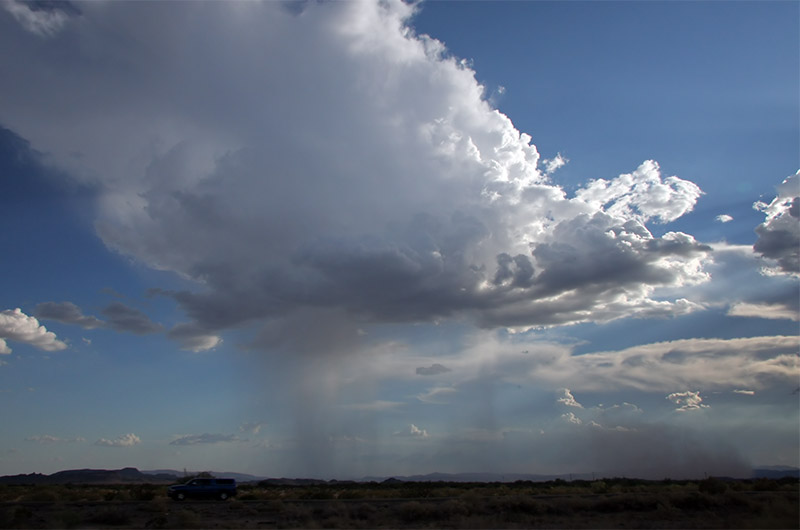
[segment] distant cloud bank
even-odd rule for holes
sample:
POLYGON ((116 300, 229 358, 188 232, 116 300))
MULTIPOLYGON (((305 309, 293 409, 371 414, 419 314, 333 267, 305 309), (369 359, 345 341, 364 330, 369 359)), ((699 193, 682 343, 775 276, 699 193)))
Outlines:
POLYGON ((136 435, 132 433, 128 433, 112 439, 101 438, 96 441, 94 445, 108 447, 130 447, 141 443, 141 439, 136 435))

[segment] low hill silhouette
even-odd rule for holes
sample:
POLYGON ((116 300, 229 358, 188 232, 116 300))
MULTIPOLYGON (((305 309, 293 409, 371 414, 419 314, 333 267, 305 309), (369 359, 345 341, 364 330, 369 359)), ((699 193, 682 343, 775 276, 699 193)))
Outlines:
POLYGON ((129 467, 117 470, 89 469, 64 470, 48 475, 36 473, 4 476, 0 477, 0 484, 30 484, 34 485, 43 484, 106 484, 129 483, 172 483, 179 480, 178 476, 170 474, 145 474, 135 468, 129 467))

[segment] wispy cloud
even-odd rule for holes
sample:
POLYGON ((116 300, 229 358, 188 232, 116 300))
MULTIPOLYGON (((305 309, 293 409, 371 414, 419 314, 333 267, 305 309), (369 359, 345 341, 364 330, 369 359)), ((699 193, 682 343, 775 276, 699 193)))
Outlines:
POLYGON ((58 33, 71 18, 80 16, 81 12, 72 2, 67 1, 51 2, 11 0, 1 0, 0 6, 13 15, 20 24, 27 30, 42 37, 50 37, 58 33))
POLYGON ((796 321, 800 320, 800 314, 796 307, 784 304, 756 303, 739 302, 732 305, 727 313, 729 316, 759 318, 778 320, 791 320, 796 321))
POLYGON ((187 446, 203 444, 210 444, 236 442, 242 441, 240 438, 232 434, 216 434, 204 433, 202 434, 196 434, 182 435, 170 442, 170 445, 187 446))
POLYGON ((247 422, 240 425, 239 430, 240 432, 249 434, 258 435, 260 432, 267 424, 262 422, 247 422))
POLYGON ((457 392, 455 387, 450 386, 448 387, 434 387, 416 396, 418 400, 426 403, 439 404, 443 404, 447 402, 443 398, 449 394, 457 392))
POLYGON ((132 433, 128 433, 112 439, 100 438, 93 445, 108 447, 131 447, 140 443, 141 443, 141 439, 136 435, 132 433))
POLYGON ((403 402, 380 400, 364 403, 358 403, 346 405, 346 408, 353 410, 364 411, 383 411, 393 409, 404 405, 403 402))
POLYGON ((439 363, 435 363, 428 367, 417 367, 415 371, 416 375, 422 375, 426 376, 433 375, 438 375, 444 373, 450 372, 451 370, 439 363))
POLYGON ((45 319, 54 320, 59 322, 81 326, 85 329, 92 329, 106 326, 105 322, 95 317, 84 315, 78 306, 70 302, 63 302, 59 303, 53 302, 44 302, 37 305, 34 312, 35 316, 41 319, 45 319))
POLYGON ((742 387, 761 388, 771 380, 796 380, 800 375, 800 360, 796 354, 800 340, 793 336, 770 336, 732 339, 689 339, 640 345, 617 351, 589 353, 577 356, 570 355, 567 349, 555 357, 531 356, 529 372, 535 379, 569 383, 571 389, 602 390, 625 387, 648 391, 659 389, 667 390, 678 385, 695 385, 709 388, 742 387))
POLYGON ((218 335, 209 332, 193 323, 182 323, 176 325, 167 332, 167 336, 172 339, 177 340, 181 345, 181 349, 196 352, 211 350, 222 343, 222 338, 218 335))
POLYGON ((25 438, 25 440, 29 442, 33 442, 45 444, 54 444, 69 443, 84 442, 87 440, 82 437, 74 437, 64 438, 46 434, 42 435, 36 435, 25 438))
POLYGON ((113 302, 105 307, 101 312, 107 319, 108 325, 116 331, 120 331, 129 332, 140 335, 160 332, 164 329, 160 324, 154 323, 147 315, 136 309, 128 306, 120 302, 113 302))

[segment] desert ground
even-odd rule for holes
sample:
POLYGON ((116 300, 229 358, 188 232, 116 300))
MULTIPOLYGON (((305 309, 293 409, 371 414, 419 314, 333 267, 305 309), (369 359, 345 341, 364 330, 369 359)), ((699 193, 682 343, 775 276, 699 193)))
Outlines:
POLYGON ((403 482, 381 483, 334 483, 306 486, 241 484, 238 497, 225 501, 173 501, 166 496, 166 486, 150 484, 86 485, 0 485, 0 528, 435 528, 800 528, 800 492, 797 479, 764 479, 728 481, 714 478, 697 481, 644 481, 629 479, 499 483, 421 483, 403 482))

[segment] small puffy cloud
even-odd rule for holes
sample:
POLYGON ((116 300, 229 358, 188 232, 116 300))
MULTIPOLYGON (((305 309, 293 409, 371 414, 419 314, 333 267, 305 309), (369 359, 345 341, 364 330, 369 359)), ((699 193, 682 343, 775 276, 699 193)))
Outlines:
POLYGON ((432 375, 436 375, 452 371, 450 369, 438 363, 435 363, 428 367, 417 367, 415 371, 417 375, 422 375, 427 376, 432 375))
POLYGON ((749 396, 755 395, 755 391, 751 390, 741 389, 736 389, 731 392, 738 394, 746 395, 750 395, 749 396))
POLYGON ((400 431, 395 432, 394 435, 400 437, 423 438, 428 438, 429 436, 428 432, 424 429, 422 429, 411 423, 408 427, 400 431))
POLYGON ((554 158, 550 159, 545 159, 541 161, 544 166, 545 173, 549 175, 553 173, 558 169, 564 166, 570 161, 562 156, 559 152, 554 158))
POLYGON ((261 429, 266 426, 266 423, 256 422, 247 422, 240 425, 239 430, 240 432, 245 433, 256 435, 260 433, 261 429))
POLYGON ((117 331, 121 331, 128 332, 140 335, 154 333, 162 331, 163 327, 159 324, 155 323, 145 314, 120 302, 113 302, 106 307, 101 312, 107 319, 108 326, 117 331))
POLYGON ((74 443, 79 442, 86 442, 85 438, 81 437, 63 438, 58 437, 50 435, 45 434, 43 435, 36 435, 25 438, 26 441, 30 442, 34 442, 44 444, 74 443))
POLYGON ((181 349, 196 352, 206 351, 214 348, 222 342, 222 337, 209 332, 192 323, 181 323, 176 325, 167 332, 167 336, 172 339, 176 340, 181 344, 181 349))
POLYGON ((653 218, 662 223, 670 222, 691 211, 703 191, 695 183, 672 176, 662 179, 659 166, 655 161, 649 160, 640 165, 633 173, 621 175, 613 180, 597 179, 592 181, 585 187, 576 193, 577 197, 599 209, 603 207, 608 214, 626 219, 636 219, 643 222, 653 218))
POLYGON ((66 349, 67 345, 58 339, 54 333, 48 331, 44 326, 40 325, 36 318, 25 314, 18 308, 17 309, 0 311, 0 353, 9 354, 12 350, 7 345, 6 341, 10 340, 25 343, 45 351, 56 351, 66 349))
POLYGON ((101 438, 96 441, 94 445, 108 447, 130 447, 141 443, 141 439, 136 435, 132 433, 128 433, 117 437, 118 438, 111 439, 101 438))
POLYGON ((562 393, 562 397, 558 398, 556 402, 563 404, 567 406, 579 408, 583 408, 583 405, 576 401, 576 400, 568 388, 563 388, 560 392, 562 393))
POLYGON ((766 258, 776 260, 778 264, 777 270, 785 274, 800 275, 800 170, 794 175, 787 177, 778 187, 776 196, 769 204, 759 201, 752 206, 765 214, 765 221, 755 229, 758 238, 752 248, 766 258))
POLYGON ((699 410, 705 408, 709 408, 709 406, 702 403, 703 399, 699 394, 699 392, 685 391, 683 392, 677 392, 669 394, 666 398, 679 406, 675 409, 681 412, 699 410))
POLYGON ((77 325, 87 329, 92 329, 105 326, 105 322, 92 316, 83 315, 79 307, 71 302, 64 302, 60 303, 52 302, 45 302, 37 305, 34 312, 35 316, 41 319, 53 320, 64 323, 77 325))
POLYGON ((561 418, 565 421, 569 423, 577 425, 581 425, 583 423, 581 419, 578 417, 572 412, 568 412, 561 415, 561 418))
POLYGON ((734 218, 731 215, 725 214, 720 214, 715 217, 716 222, 725 223, 731 222, 734 218))
POLYGON ((220 443, 237 442, 242 441, 236 435, 216 434, 202 433, 204 434, 197 434, 183 435, 170 442, 170 445, 185 446, 204 444, 213 444, 220 443))
POLYGON ((42 37, 50 37, 59 32, 69 19, 80 15, 81 11, 73 3, 66 0, 60 1, 34 0, 29 1, 17 0, 0 0, 0 5, 7 11, 27 30, 42 37))
POLYGON ((586 414, 591 414, 594 418, 592 424, 605 428, 622 429, 634 428, 641 420, 643 412, 637 405, 626 402, 609 406, 601 404, 586 411, 586 414))

